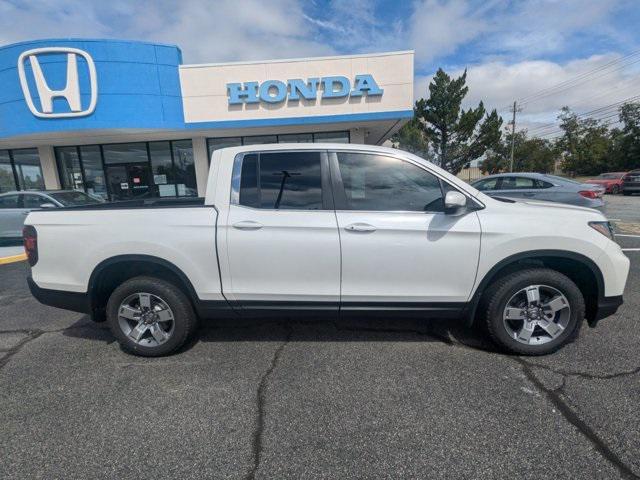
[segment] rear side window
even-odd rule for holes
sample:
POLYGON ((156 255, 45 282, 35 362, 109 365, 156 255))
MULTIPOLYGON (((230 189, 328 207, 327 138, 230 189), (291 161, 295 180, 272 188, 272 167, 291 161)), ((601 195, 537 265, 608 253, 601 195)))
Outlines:
POLYGON ((10 195, 6 196, 0 197, 0 209, 3 209, 18 208, 18 204, 19 196, 17 195, 10 195))
POLYGON ((503 177, 500 189, 503 190, 533 189, 538 188, 536 179, 525 177, 503 177))
POLYGON ((28 194, 23 195, 23 208, 40 208, 41 205, 47 203, 52 203, 45 198, 38 195, 28 194))
POLYGON ((483 180, 474 184, 473 186, 477 189, 481 191, 495 190, 496 189, 499 178, 500 177, 495 178, 483 180))
POLYGON ((382 155, 341 152, 338 154, 338 164, 346 198, 346 208, 351 210, 440 212, 444 210, 443 192, 438 178, 425 170, 411 163, 392 157, 382 155))
POLYGON ((240 175, 238 204, 245 206, 264 209, 280 209, 319 210, 323 208, 323 202, 321 160, 321 152, 267 152, 269 153, 251 154, 244 156, 240 175))

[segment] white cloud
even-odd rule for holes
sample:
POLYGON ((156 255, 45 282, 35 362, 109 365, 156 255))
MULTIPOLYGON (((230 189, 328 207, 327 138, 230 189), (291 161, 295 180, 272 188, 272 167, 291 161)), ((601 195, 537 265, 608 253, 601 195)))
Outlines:
MULTIPOLYGON (((592 75, 582 76, 598 68, 602 68, 611 62, 619 60, 621 56, 613 54, 588 57, 561 64, 548 61, 524 61, 509 65, 499 62, 489 62, 469 68, 467 76, 468 94, 462 107, 475 107, 482 100, 488 110, 496 108, 506 121, 511 119, 507 108, 517 98, 524 108, 518 115, 519 127, 531 129, 555 122, 560 109, 566 105, 578 113, 589 112, 625 99, 640 96, 637 86, 640 82, 640 63, 630 65, 635 60, 640 60, 640 57, 634 57, 614 64, 592 75), (558 91, 549 90, 561 83, 571 81, 581 76, 580 80, 567 84, 568 88, 558 91), (545 93, 535 97, 532 96, 544 89, 545 93)), ((415 98, 425 97, 430 77, 417 77, 415 85, 415 98)), ((594 112, 593 117, 607 117, 616 113, 616 107, 594 112)), ((549 128, 534 130, 540 133, 552 132, 554 128, 549 128)), ((462 74, 462 70, 448 72, 454 77, 462 74)), ((614 116, 604 121, 616 120, 614 116)))
POLYGON ((259 0, 220 0, 213 2, 205 0, 161 1, 148 0, 133 2, 122 0, 77 2, 69 0, 39 0, 20 5, 4 0, 0 0, 0 40, 1 44, 37 38, 64 37, 119 38, 147 40, 178 44, 183 51, 184 60, 188 63, 312 56, 336 53, 331 47, 314 39, 313 25, 304 18, 300 1, 295 0, 271 0, 267 3, 259 0))

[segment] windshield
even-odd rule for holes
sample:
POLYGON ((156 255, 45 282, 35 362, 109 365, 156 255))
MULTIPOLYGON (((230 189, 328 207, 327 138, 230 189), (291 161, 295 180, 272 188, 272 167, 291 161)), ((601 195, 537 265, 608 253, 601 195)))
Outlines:
POLYGON ((101 203, 100 201, 90 196, 83 192, 77 191, 67 191, 63 192, 50 193, 49 195, 64 206, 77 206, 95 204, 101 203))

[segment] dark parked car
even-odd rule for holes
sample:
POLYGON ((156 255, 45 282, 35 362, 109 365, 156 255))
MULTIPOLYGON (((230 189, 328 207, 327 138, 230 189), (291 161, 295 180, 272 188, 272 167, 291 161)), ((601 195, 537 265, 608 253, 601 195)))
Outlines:
POLYGON ((9 192, 0 194, 0 238, 20 238, 22 235, 22 231, 24 220, 31 210, 42 208, 55 208, 93 204, 101 203, 103 201, 80 191, 70 190, 54 190, 52 191, 25 191, 9 192))
POLYGON ((635 193, 640 193, 640 169, 628 172, 623 179, 622 191, 625 196, 631 195, 635 193))
POLYGON ((584 183, 591 184, 602 185, 605 189, 605 193, 618 194, 622 191, 623 179, 627 172, 609 172, 607 173, 603 173, 594 178, 585 181, 584 183))
POLYGON ((602 210, 604 206, 603 196, 604 188, 596 185, 583 184, 569 179, 552 175, 535 173, 506 173, 487 176, 472 183, 473 186, 489 196, 549 201, 574 205, 602 210))

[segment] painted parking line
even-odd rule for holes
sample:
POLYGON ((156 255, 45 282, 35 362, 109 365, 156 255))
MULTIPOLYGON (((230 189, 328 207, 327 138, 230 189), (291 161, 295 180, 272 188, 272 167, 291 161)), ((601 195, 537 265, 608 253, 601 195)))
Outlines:
POLYGON ((22 254, 3 257, 0 257, 0 265, 13 263, 23 261, 27 259, 27 258, 26 254, 22 254))
POLYGON ((615 234, 615 236, 620 237, 627 237, 636 238, 640 238, 640 235, 624 234, 615 234))
POLYGON ((625 252, 640 252, 640 248, 622 248, 622 251, 625 252))

